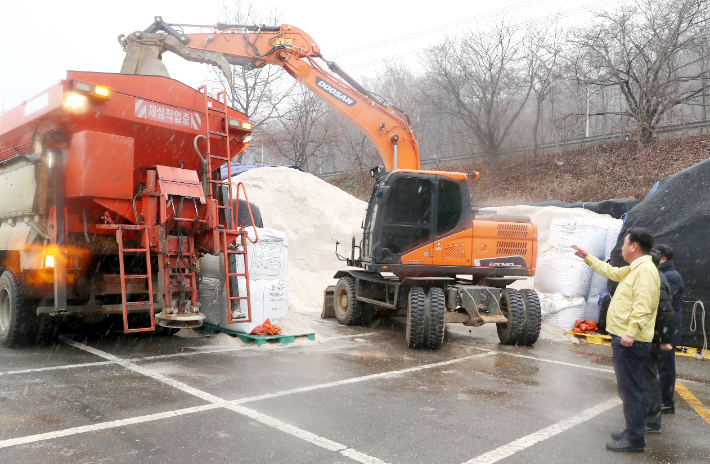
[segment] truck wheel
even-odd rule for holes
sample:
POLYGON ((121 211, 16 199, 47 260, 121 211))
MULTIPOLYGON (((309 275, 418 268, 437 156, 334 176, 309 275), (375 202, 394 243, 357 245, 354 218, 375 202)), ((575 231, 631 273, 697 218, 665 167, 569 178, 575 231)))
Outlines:
POLYGON ((60 335, 61 321, 54 317, 46 315, 44 315, 37 318, 36 338, 35 339, 37 345, 49 345, 55 343, 59 335, 60 335))
POLYGON ((503 315, 508 319, 508 323, 497 323, 497 331, 500 342, 507 345, 515 345, 520 342, 525 322, 525 307, 523 299, 520 293, 514 289, 504 289, 501 296, 500 305, 503 315))
POLYGON ((21 295, 21 287, 19 282, 11 272, 5 270, 0 277, 0 344, 9 347, 17 347, 28 343, 34 341, 35 330, 37 318, 33 311, 33 306, 29 300, 24 299, 21 295))
POLYGON ((355 299, 355 282, 353 277, 346 276, 339 279, 334 292, 334 311, 336 318, 341 325, 356 325, 360 323, 361 309, 361 303, 355 299))
POLYGON ((531 289, 519 290, 525 305, 525 322, 521 338, 520 343, 524 345, 531 346, 538 340, 541 327, 541 307, 537 293, 531 289))
POLYGON ((442 288, 434 287, 429 290, 428 330, 426 332, 426 346, 434 350, 440 349, 443 343, 445 331, 445 313, 446 309, 444 292, 442 288))
POLYGON ((414 287, 409 291, 406 330, 406 340, 409 347, 415 349, 424 347, 424 323, 426 311, 426 296, 423 288, 419 287, 414 287))

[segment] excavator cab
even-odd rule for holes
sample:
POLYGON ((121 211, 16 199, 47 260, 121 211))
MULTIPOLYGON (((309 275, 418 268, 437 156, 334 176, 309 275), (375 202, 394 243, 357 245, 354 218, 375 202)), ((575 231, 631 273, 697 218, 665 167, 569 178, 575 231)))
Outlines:
POLYGON ((421 256, 410 259, 408 255, 432 244, 440 237, 451 235, 471 228, 471 208, 466 175, 445 172, 396 170, 379 176, 373 188, 363 226, 363 237, 360 249, 360 258, 349 264, 364 268, 371 271, 389 271, 399 275, 419 274, 429 272, 424 267, 433 265, 434 250, 421 251, 421 256))

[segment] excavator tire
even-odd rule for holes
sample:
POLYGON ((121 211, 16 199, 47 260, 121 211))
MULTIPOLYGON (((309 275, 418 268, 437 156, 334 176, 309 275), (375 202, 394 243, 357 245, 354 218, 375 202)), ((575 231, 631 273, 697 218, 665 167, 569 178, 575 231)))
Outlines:
POLYGON ((409 294, 408 303, 406 333, 406 340, 409 348, 415 349, 424 347, 426 306, 427 299, 423 287, 412 287, 409 294))
POLYGON ((521 337, 520 344, 531 346, 538 340, 541 327, 541 305, 537 293, 531 289, 524 289, 519 291, 525 304, 525 323, 521 337))
POLYGON ((497 323, 497 331, 500 342, 507 345, 515 345, 520 343, 525 323, 525 304, 523 298, 519 292, 514 289, 508 288, 503 290, 500 303, 501 310, 504 316, 508 319, 508 323, 497 323))
POLYGON ((349 276, 345 276, 340 278, 336 286, 334 294, 334 310, 335 316, 339 323, 343 325, 356 325, 360 324, 361 317, 362 305, 355 297, 355 279, 349 276))
POLYGON ((16 347, 28 344, 35 340, 35 334, 37 319, 34 313, 32 301, 22 297, 21 288, 19 281, 14 274, 9 271, 4 271, 0 277, 0 344, 7 347, 16 347))
POLYGON ((428 326, 425 335, 426 346, 433 350, 440 349, 444 341, 445 329, 445 313, 446 309, 445 300, 443 289, 436 287, 429 289, 428 322, 428 326))

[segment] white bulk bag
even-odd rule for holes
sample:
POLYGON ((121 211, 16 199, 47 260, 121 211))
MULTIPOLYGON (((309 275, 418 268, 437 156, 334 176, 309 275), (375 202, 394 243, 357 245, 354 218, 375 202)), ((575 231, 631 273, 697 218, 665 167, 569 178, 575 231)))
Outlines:
POLYGON ((571 245, 577 245, 586 250, 594 256, 601 259, 604 257, 607 237, 607 226, 606 221, 593 220, 587 218, 572 217, 556 219, 551 222, 548 238, 548 245, 555 248, 561 252, 569 252, 571 245))
POLYGON ((570 332, 574 327, 576 320, 584 318, 586 301, 581 297, 570 297, 562 295, 558 293, 538 293, 541 305, 542 318, 551 322, 570 332))
POLYGON ((566 296, 575 297, 579 296, 586 298, 589 292, 593 271, 585 264, 583 260, 575 256, 572 252, 558 253, 552 250, 542 254, 538 259, 537 263, 534 288, 539 292, 552 293, 559 293, 566 296))

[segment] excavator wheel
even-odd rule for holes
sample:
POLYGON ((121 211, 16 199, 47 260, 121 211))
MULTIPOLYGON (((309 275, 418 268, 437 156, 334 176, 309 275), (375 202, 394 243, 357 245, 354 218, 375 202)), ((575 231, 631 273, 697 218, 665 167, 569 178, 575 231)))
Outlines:
POLYGON ((426 317, 426 295, 424 289, 420 287, 412 287, 409 294, 407 315, 406 336, 406 340, 409 347, 415 349, 424 347, 425 315, 426 317))
POLYGON ((443 289, 436 287, 429 289, 428 299, 429 297, 427 329, 425 333, 425 343, 428 348, 435 350, 440 349, 444 341, 445 329, 445 313, 446 309, 445 300, 443 289))
POLYGON ((356 300, 355 293, 355 279, 349 276, 346 276, 339 279, 334 292, 334 310, 335 316, 339 323, 343 325, 359 325, 361 318, 362 304, 356 300))
POLYGON ((525 306, 525 322, 521 338, 520 343, 524 345, 531 346, 537 341, 540 333, 541 325, 541 305, 537 293, 531 289, 524 289, 519 292, 523 299, 525 306))
POLYGON ((9 271, 4 271, 0 277, 0 344, 9 347, 15 347, 25 345, 34 341, 37 319, 34 313, 31 301, 22 297, 21 287, 19 281, 14 274, 9 271))
POLYGON ((515 345, 520 342, 525 324, 525 304, 522 296, 517 290, 509 288, 502 291, 500 303, 501 310, 504 316, 508 319, 508 323, 497 323, 497 331, 500 342, 507 345, 515 345))

